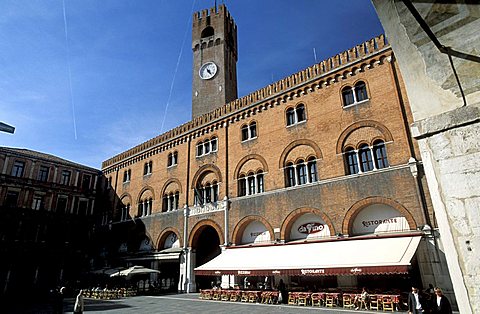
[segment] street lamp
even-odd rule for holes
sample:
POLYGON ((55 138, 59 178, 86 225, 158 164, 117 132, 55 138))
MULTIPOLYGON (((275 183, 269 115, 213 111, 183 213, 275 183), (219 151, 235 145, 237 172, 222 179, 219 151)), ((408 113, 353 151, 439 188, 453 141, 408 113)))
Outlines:
POLYGON ((15 130, 15 127, 9 125, 2 122, 0 122, 0 131, 7 132, 7 133, 11 133, 13 134, 15 130))

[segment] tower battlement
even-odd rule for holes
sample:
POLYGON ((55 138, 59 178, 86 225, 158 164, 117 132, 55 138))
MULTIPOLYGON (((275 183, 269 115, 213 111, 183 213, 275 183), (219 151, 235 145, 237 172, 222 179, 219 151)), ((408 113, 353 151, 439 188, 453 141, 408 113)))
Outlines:
POLYGON ((204 27, 208 26, 212 23, 212 19, 217 19, 221 21, 225 20, 229 24, 228 27, 232 27, 236 32, 236 26, 234 21, 229 12, 224 4, 222 4, 217 7, 213 7, 209 9, 205 9, 194 13, 193 16, 193 25, 200 25, 204 27))

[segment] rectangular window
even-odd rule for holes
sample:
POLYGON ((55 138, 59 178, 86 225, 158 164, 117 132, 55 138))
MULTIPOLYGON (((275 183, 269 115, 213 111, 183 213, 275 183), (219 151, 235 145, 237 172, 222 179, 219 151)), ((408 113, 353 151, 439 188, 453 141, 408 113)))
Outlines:
POLYGON ((86 174, 84 174, 82 180, 82 188, 85 192, 86 191, 90 190, 91 176, 86 174))
POLYGON ((38 177, 38 180, 41 181, 46 182, 48 180, 49 168, 50 167, 44 166, 40 166, 38 177))
POLYGON ((33 198, 32 207, 32 209, 37 210, 43 209, 43 196, 37 195, 36 194, 33 198))
POLYGON ((5 200, 5 206, 8 207, 17 207, 18 204, 19 192, 13 191, 8 191, 5 200))
POLYGON ((63 170, 62 173, 61 184, 65 185, 69 185, 70 184, 71 172, 72 171, 67 170, 63 170))
POLYGON ((88 200, 81 199, 80 201, 79 199, 78 210, 78 214, 80 215, 84 215, 84 216, 88 215, 88 200))
POLYGON ((11 175, 15 177, 23 177, 24 167, 25 169, 25 163, 20 161, 15 161, 13 166, 11 175))
POLYGON ((56 212, 61 213, 66 213, 67 211, 67 204, 68 198, 64 196, 59 196, 57 200, 56 211, 56 212))

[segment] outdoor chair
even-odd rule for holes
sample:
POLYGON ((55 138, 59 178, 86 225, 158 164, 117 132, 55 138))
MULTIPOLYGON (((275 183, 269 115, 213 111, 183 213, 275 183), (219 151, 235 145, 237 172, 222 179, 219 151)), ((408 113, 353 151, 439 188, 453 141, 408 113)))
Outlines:
POLYGON ((225 290, 223 290, 221 294, 221 300, 224 301, 229 301, 229 291, 225 290))
POLYGON ((241 302, 248 302, 248 294, 245 290, 242 294, 241 298, 241 302))
POLYGON ((311 305, 314 306, 319 306, 323 305, 323 300, 321 295, 317 293, 313 293, 311 296, 311 305))
POLYGON ((328 307, 333 307, 335 306, 334 302, 334 298, 333 295, 326 294, 328 295, 326 295, 325 306, 328 307))
POLYGON ((235 302, 240 300, 240 296, 241 292, 239 291, 234 291, 230 293, 230 301, 231 301, 235 302))
POLYGON ((298 294, 297 305, 301 306, 305 306, 307 305, 308 295, 307 293, 300 293, 298 294))
POLYGON ((291 305, 296 305, 296 298, 295 293, 289 292, 288 297, 288 304, 291 305))
POLYGON ((381 302, 378 296, 374 295, 372 295, 370 301, 370 310, 379 310, 381 306, 381 302))
POLYGON ((344 295, 343 298, 343 307, 346 308, 351 308, 355 307, 355 305, 351 295, 344 295))
POLYGON ((394 304, 392 298, 393 297, 388 296, 384 296, 382 299, 383 312, 384 311, 389 311, 393 312, 394 310, 394 304))

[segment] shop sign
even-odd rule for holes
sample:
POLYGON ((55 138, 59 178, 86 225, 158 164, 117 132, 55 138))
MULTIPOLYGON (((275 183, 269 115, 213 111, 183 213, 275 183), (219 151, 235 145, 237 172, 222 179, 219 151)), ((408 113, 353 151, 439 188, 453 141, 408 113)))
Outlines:
POLYGON ((315 233, 320 232, 324 229, 324 224, 322 224, 318 222, 308 222, 310 223, 306 223, 298 227, 298 232, 305 234, 311 234, 315 233))
POLYGON ((251 271, 243 271, 239 270, 238 273, 238 275, 250 275, 251 273, 251 271))
POLYGON ((216 275, 220 275, 221 273, 221 271, 215 271, 215 273, 216 275))
POLYGON ((317 274, 324 274, 325 272, 325 270, 323 269, 302 269, 300 270, 302 274, 302 275, 317 274))
POLYGON ((378 219, 366 221, 362 221, 362 225, 367 228, 371 226, 377 226, 381 224, 397 223, 397 219, 395 218, 390 218, 386 219, 378 219))
POLYGON ((277 274, 277 275, 281 273, 280 271, 276 270, 272 271, 272 274, 277 274))
POLYGON ((362 269, 360 268, 353 268, 349 271, 354 274, 361 273, 362 271, 362 269))

